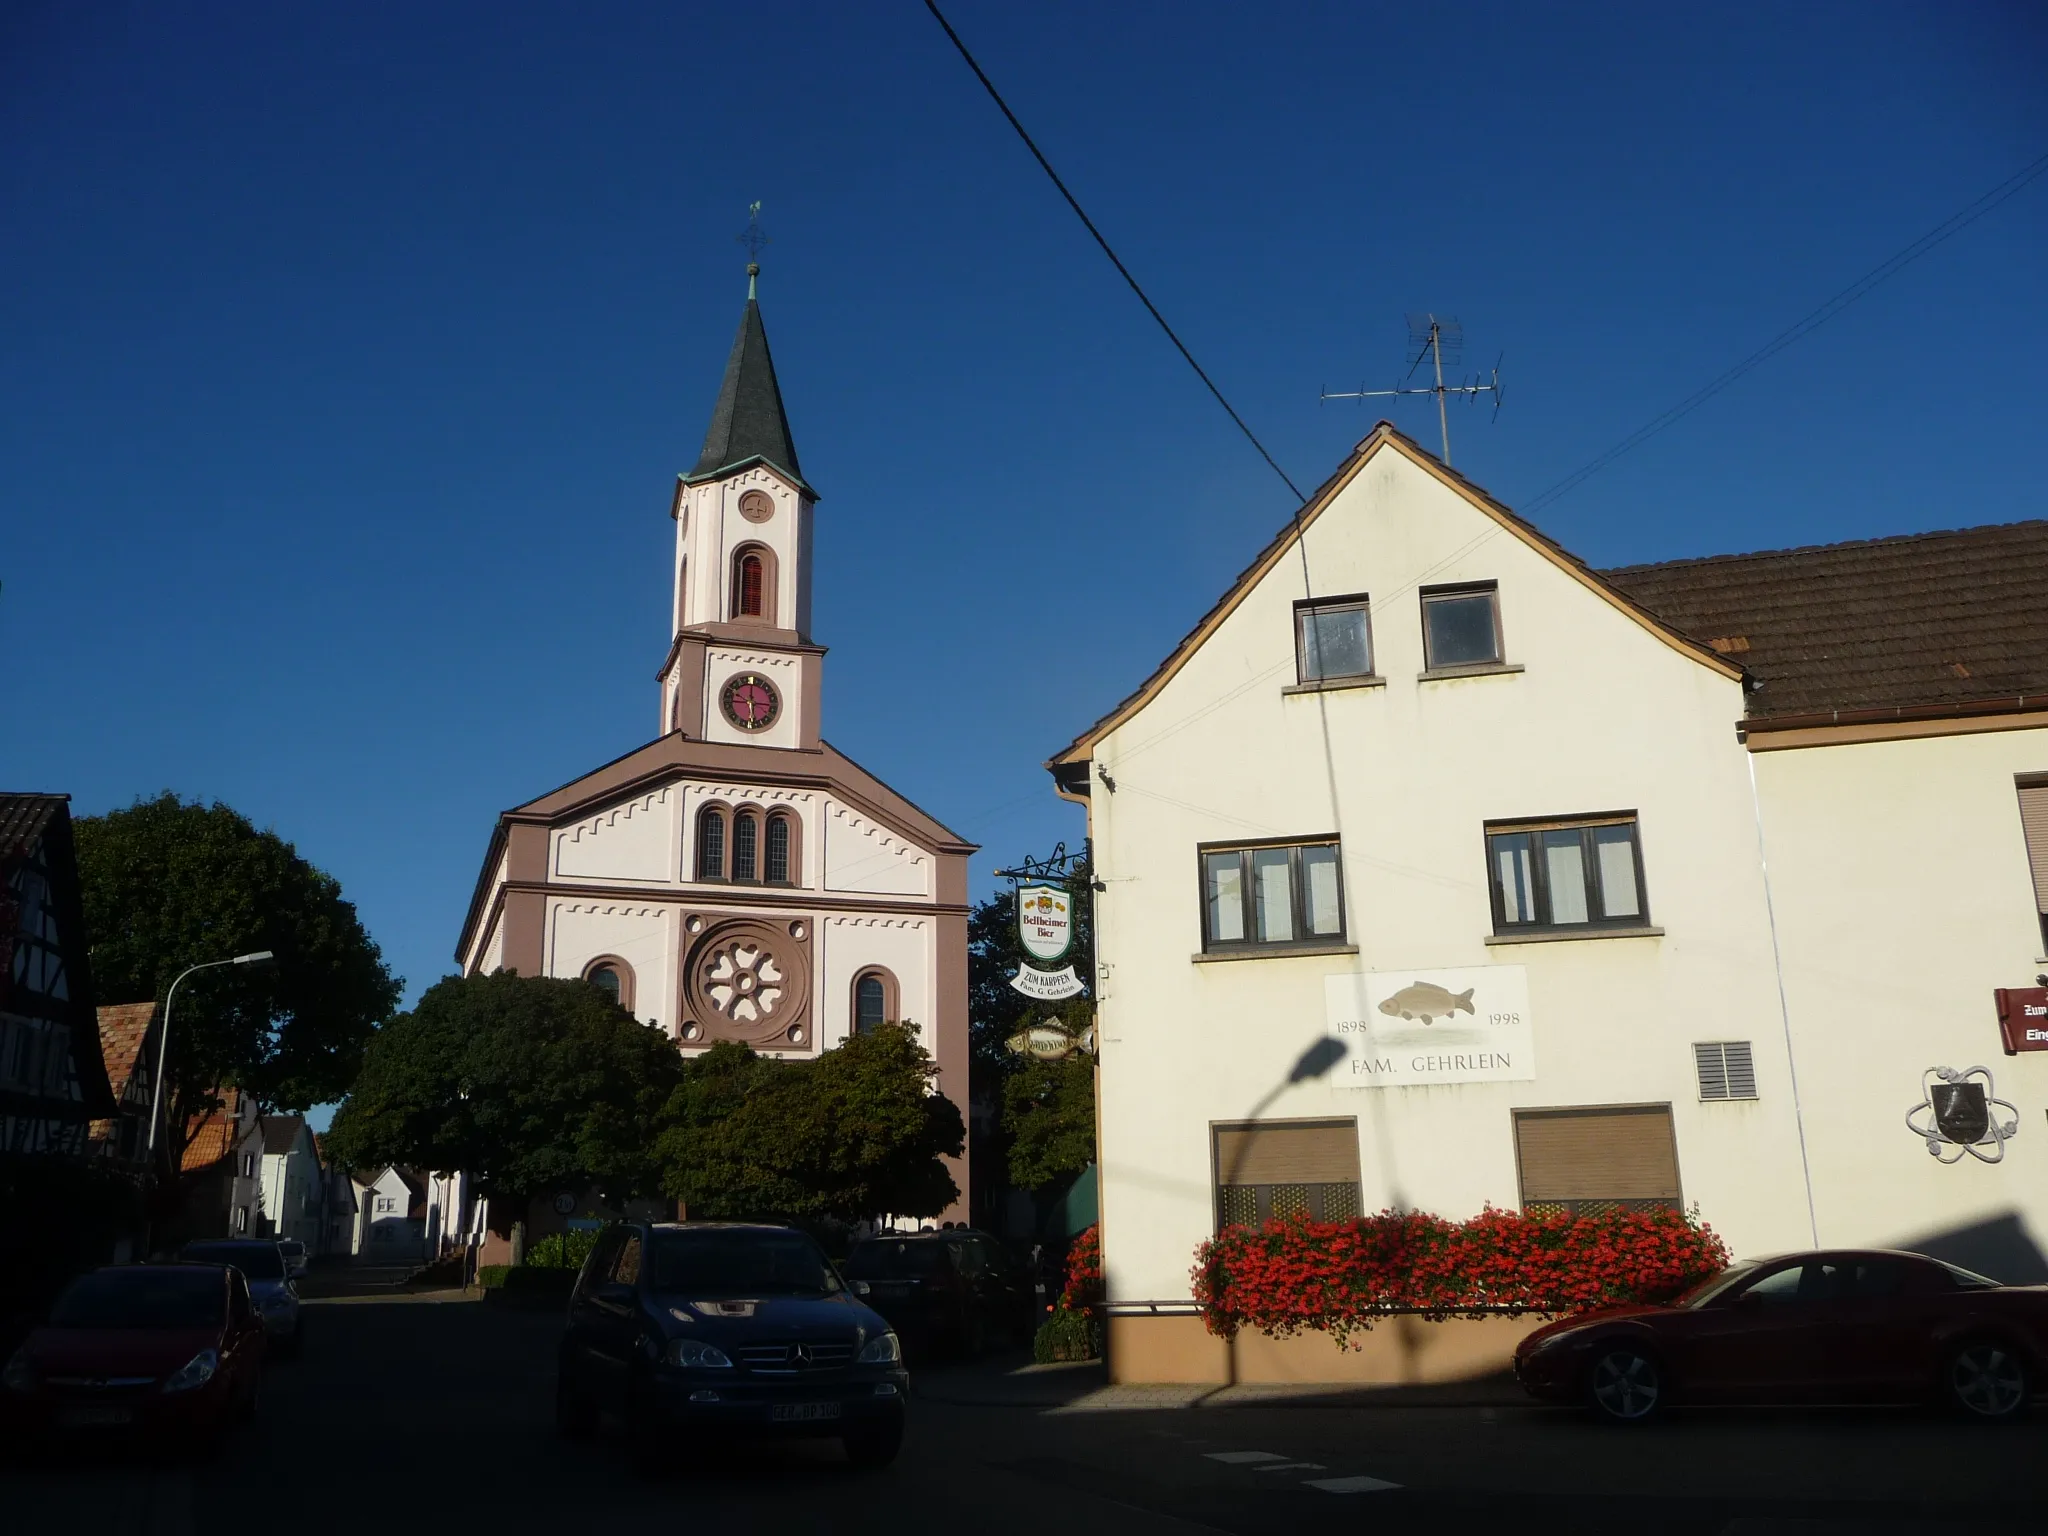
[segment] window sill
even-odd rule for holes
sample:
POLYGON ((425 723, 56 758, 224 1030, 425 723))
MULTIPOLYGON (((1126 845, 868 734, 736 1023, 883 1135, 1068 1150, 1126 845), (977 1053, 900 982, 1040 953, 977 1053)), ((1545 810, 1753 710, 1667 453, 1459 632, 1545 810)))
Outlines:
POLYGON ((1190 957, 1193 963, 1208 963, 1256 960, 1268 960, 1358 954, 1357 944, 1338 943, 1334 944, 1273 944, 1242 949, 1195 953, 1190 957))
POLYGON ((1648 925, 1629 927, 1584 927, 1489 935, 1482 941, 1489 946, 1628 938, 1661 937, 1666 933, 1662 927, 1648 925))
POLYGON ((1282 695, 1309 694, 1363 688, 1376 688, 1386 686, 1386 678, 1377 674, 1357 675, 1303 682, 1283 687, 1282 695))
POLYGON ((1482 676, 1516 674, 1525 671, 1525 665, 1494 662, 1426 669, 1417 675, 1417 681, 1430 681, 1482 676))

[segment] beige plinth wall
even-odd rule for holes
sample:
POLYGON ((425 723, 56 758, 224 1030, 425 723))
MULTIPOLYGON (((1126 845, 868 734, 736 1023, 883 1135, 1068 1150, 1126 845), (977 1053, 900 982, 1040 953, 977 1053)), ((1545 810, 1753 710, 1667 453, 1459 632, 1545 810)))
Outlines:
POLYGON ((1534 1316, 1430 1321, 1408 1315, 1382 1320, 1343 1350, 1324 1332, 1306 1332, 1282 1339, 1246 1330, 1231 1342, 1209 1335, 1199 1315, 1127 1316, 1110 1317, 1107 1344, 1110 1381, 1120 1384, 1336 1383, 1366 1385, 1448 1383, 1493 1377, 1511 1369, 1514 1346, 1545 1321, 1534 1316))

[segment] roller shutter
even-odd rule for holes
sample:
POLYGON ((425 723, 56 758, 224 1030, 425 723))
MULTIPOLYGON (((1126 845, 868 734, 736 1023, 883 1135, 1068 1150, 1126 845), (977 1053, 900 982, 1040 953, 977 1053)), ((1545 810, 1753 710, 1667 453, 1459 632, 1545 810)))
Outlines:
POLYGON ((1356 1119, 1283 1121, 1216 1126, 1213 1137, 1218 1226, 1253 1225, 1281 1216, 1305 1215, 1318 1220, 1345 1220, 1359 1215, 1360 1161, 1356 1119))
POLYGON ((2031 869, 2039 913, 2048 917, 2048 781, 2019 783, 2018 789, 2025 842, 2031 869))
POLYGON ((1562 1210, 1584 1213, 1595 1210, 1648 1205, 1679 1206, 1681 1193, 1672 1118, 1668 1105, 1516 1111, 1514 1123, 1523 1208, 1531 1212, 1562 1210))

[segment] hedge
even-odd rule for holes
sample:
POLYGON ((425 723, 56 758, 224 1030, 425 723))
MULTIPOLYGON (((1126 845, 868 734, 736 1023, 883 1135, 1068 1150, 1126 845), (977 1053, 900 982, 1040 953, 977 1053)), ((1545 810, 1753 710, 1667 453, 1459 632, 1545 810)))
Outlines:
POLYGON ((1604 1306, 1667 1300, 1728 1264, 1727 1246, 1695 1215, 1665 1208, 1535 1216, 1491 1208, 1461 1223, 1426 1213, 1387 1211, 1354 1221, 1327 1223, 1296 1217, 1276 1219, 1259 1228, 1233 1227, 1199 1245, 1191 1280, 1210 1332, 1228 1338, 1247 1326, 1278 1337, 1316 1328, 1344 1344, 1382 1316, 1408 1312, 1430 1317, 1576 1313, 1604 1306))

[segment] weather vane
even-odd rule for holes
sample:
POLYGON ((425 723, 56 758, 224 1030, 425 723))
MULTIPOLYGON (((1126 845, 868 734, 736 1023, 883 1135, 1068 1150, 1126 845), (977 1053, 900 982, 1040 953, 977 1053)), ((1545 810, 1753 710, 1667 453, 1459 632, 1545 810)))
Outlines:
POLYGON ((770 238, 760 227, 760 213, 762 202, 757 200, 749 205, 750 223, 735 239, 747 248, 750 258, 747 269, 749 280, 749 299, 754 297, 754 282, 759 274, 758 256, 762 248, 770 243, 770 238))

